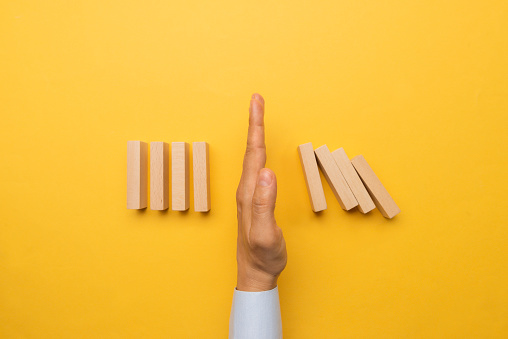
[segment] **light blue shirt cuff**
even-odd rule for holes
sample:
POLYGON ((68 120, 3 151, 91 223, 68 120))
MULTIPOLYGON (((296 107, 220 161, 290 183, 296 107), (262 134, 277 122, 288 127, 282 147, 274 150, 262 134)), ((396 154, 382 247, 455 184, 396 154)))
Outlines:
POLYGON ((229 339, 282 339, 282 331, 281 316, 279 300, 278 287, 273 289, 268 291, 258 292, 251 292, 239 291, 235 288, 229 326, 229 339))

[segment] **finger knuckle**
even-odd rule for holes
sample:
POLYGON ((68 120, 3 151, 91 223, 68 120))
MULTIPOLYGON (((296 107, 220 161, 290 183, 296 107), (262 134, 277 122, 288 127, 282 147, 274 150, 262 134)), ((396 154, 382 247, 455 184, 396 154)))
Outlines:
POLYGON ((237 205, 241 206, 245 206, 249 204, 252 198, 252 195, 250 195, 247 193, 242 191, 242 192, 237 193, 237 198, 236 196, 237 201, 237 205))
POLYGON ((254 197, 252 201, 252 206, 253 212, 259 214, 263 214, 269 212, 273 209, 273 207, 268 198, 264 197, 254 197))
POLYGON ((245 155, 247 156, 251 156, 259 153, 262 154, 266 151, 266 146, 264 145, 257 145, 253 143, 248 143, 246 149, 245 155))
POLYGON ((236 191, 236 200, 237 204, 239 204, 243 203, 243 199, 242 192, 240 188, 239 187, 236 191))

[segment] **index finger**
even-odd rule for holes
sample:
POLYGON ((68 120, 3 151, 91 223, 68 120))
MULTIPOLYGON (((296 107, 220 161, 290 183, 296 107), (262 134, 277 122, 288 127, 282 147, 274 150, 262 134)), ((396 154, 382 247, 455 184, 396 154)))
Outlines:
POLYGON ((257 178, 259 171, 265 166, 266 160, 265 134, 264 127, 264 100, 262 96, 256 93, 252 97, 250 102, 249 117, 249 124, 247 140, 247 145, 243 163, 243 169, 241 181, 243 185, 244 190, 252 195, 254 191, 257 178))

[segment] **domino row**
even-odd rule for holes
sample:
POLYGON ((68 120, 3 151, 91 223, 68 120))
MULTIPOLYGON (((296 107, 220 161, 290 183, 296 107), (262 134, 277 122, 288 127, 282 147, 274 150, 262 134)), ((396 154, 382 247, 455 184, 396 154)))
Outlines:
POLYGON ((342 147, 332 152, 324 145, 314 150, 311 142, 298 146, 298 151, 313 212, 325 210, 327 206, 318 168, 319 166, 341 207, 347 211, 358 206, 359 211, 365 214, 377 207, 383 216, 390 219, 401 211, 362 155, 359 155, 350 160, 342 147))
MULTIPOLYGON (((128 141, 127 146, 127 209, 143 209, 147 207, 148 173, 148 144, 141 141, 128 141)), ((169 208, 169 144, 164 142, 150 142, 150 209, 155 210, 165 210, 169 208)), ((172 210, 179 211, 189 210, 189 144, 185 142, 172 142, 171 146, 172 210)), ((205 142, 193 142, 193 171, 194 193, 194 211, 199 212, 208 212, 210 208, 210 180, 209 145, 205 142)))

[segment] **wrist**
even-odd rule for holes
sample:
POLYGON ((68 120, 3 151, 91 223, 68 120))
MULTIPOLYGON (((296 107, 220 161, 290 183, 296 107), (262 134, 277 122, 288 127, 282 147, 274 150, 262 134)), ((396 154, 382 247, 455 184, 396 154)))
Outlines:
POLYGON ((242 270, 238 268, 237 283, 236 289, 240 291, 255 292, 266 291, 270 290, 276 287, 277 285, 278 276, 275 276, 266 272, 259 271, 254 269, 248 269, 242 270))
POLYGON ((277 285, 277 283, 276 279, 273 281, 265 281, 267 282, 259 281, 252 281, 244 279, 241 279, 239 276, 237 283, 236 289, 240 291, 251 292, 259 292, 266 291, 274 289, 277 285))

